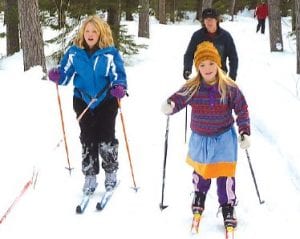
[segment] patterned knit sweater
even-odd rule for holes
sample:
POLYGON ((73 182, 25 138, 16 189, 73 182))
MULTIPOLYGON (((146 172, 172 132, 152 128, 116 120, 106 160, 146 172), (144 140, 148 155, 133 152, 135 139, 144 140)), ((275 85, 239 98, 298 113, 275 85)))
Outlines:
POLYGON ((250 122, 247 103, 241 91, 236 87, 228 86, 227 98, 224 103, 220 101, 221 97, 220 93, 218 91, 218 83, 211 86, 202 81, 200 88, 197 93, 194 94, 192 98, 188 100, 188 96, 183 96, 179 93, 183 91, 183 89, 181 89, 172 95, 169 99, 175 103, 175 107, 172 114, 174 114, 189 105, 192 107, 190 127, 192 131, 204 136, 213 136, 221 134, 231 128, 234 122, 233 110, 236 116, 236 121, 239 133, 242 132, 250 136, 250 122))

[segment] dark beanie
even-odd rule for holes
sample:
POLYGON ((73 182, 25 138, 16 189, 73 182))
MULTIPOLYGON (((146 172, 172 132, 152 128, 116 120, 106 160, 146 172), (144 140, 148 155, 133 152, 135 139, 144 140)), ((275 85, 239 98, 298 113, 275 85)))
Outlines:
POLYGON ((219 16, 218 12, 214 9, 212 8, 207 8, 203 10, 202 15, 202 19, 209 18, 214 18, 218 20, 219 16))

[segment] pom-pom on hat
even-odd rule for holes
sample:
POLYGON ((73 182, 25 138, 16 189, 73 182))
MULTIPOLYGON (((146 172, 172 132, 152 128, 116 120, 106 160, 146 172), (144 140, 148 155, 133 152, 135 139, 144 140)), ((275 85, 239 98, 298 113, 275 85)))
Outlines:
POLYGON ((220 67, 221 67, 221 58, 217 49, 212 43, 208 41, 201 42, 203 43, 198 44, 197 48, 194 54, 194 63, 197 70, 201 62, 206 60, 210 60, 214 62, 220 67))

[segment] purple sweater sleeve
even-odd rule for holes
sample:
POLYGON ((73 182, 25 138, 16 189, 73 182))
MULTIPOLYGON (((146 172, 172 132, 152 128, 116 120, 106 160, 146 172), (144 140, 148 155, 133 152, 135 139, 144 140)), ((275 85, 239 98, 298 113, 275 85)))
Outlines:
POLYGON ((173 101, 175 103, 175 107, 172 113, 173 114, 174 114, 180 111, 181 109, 185 108, 188 104, 188 97, 186 96, 181 95, 182 91, 182 89, 179 90, 171 96, 170 95, 169 100, 173 101))
POLYGON ((248 135, 250 135, 250 121, 249 117, 248 106, 247 104, 244 96, 238 87, 232 87, 230 92, 231 94, 231 106, 235 113, 236 117, 236 121, 238 128, 239 133, 244 133, 248 135))

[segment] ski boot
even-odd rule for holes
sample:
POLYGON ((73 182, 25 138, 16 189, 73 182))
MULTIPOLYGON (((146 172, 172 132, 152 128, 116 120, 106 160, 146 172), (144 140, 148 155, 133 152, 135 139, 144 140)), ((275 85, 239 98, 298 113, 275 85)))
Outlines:
POLYGON ((234 206, 231 205, 231 204, 227 204, 222 206, 222 211, 224 222, 225 231, 226 235, 226 239, 233 239, 234 237, 234 230, 237 225, 237 220, 235 216, 234 210, 234 206))
POLYGON ((85 178, 85 180, 83 188, 83 192, 86 194, 92 194, 95 190, 98 184, 97 181, 96 175, 86 175, 85 178))
POLYGON ((237 220, 235 216, 234 210, 234 206, 230 205, 231 204, 227 204, 222 206, 222 213, 224 221, 224 224, 225 228, 231 227, 234 228, 237 226, 237 220))
POLYGON ((116 172, 110 172, 112 173, 105 172, 105 183, 104 181, 106 191, 111 191, 115 188, 117 181, 117 177, 116 172))
POLYGON ((192 204, 193 219, 191 228, 191 232, 194 233, 198 233, 199 231, 199 226, 201 218, 201 216, 204 210, 204 205, 206 196, 207 195, 201 192, 195 192, 194 197, 192 204))

